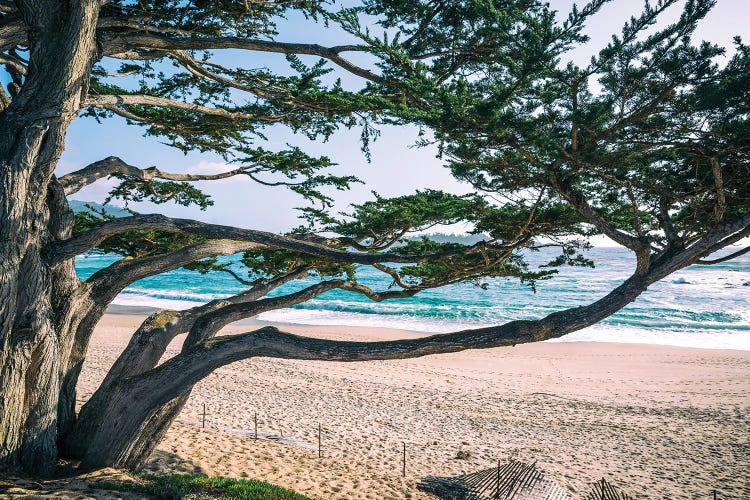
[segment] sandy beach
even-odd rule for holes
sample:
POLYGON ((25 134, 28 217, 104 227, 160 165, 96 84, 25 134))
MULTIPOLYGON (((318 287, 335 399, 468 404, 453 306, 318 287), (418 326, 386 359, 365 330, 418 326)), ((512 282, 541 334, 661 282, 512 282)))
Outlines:
MULTIPOLYGON (((518 459, 536 465, 578 499, 590 490, 590 484, 603 476, 637 498, 709 498, 713 489, 719 490, 719 498, 750 498, 750 352, 683 348, 650 345, 578 342, 537 344, 385 362, 333 363, 255 359, 234 363, 215 372, 196 386, 184 411, 148 464, 148 471, 197 472, 209 475, 264 479, 318 498, 429 498, 415 487, 424 475, 450 476, 491 467, 499 460, 518 459), (318 423, 322 426, 323 459, 317 453, 318 423), (403 442, 407 448, 406 478, 402 477, 403 442), (256 412, 260 439, 251 438, 256 412), (201 429, 201 413, 205 403, 207 428, 201 429), (459 451, 468 452, 469 459, 456 459, 459 451)), ((139 322, 139 316, 108 314, 97 329, 78 385, 81 404, 97 386, 139 322)), ((373 328, 302 326, 283 326, 287 331, 325 338, 372 340, 421 335, 413 332, 373 328)), ((233 324, 224 333, 246 332, 253 326, 233 324)), ((180 338, 170 346, 167 356, 177 354, 180 338)))

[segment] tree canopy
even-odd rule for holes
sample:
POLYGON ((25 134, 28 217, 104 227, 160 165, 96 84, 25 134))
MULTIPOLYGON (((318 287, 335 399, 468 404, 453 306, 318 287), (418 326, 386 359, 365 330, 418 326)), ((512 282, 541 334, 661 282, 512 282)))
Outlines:
POLYGON ((83 460, 84 466, 140 466, 171 424, 197 381, 225 363, 258 356, 343 361, 401 358, 546 340, 589 326, 631 303, 651 284, 688 265, 717 263, 750 251, 747 246, 715 259, 711 255, 750 236, 748 99, 750 90, 750 50, 738 37, 726 64, 718 62, 728 49, 693 39, 695 28, 715 4, 714 0, 688 0, 674 24, 659 23, 676 0, 648 3, 584 66, 562 62, 587 39, 584 29, 609 1, 594 0, 560 18, 547 3, 535 0, 364 1, 346 9, 314 0, 12 2, 0 0, 0 61, 11 82, 0 93, 1 257, 0 370, 8 382, 0 391, 0 464, 49 472, 58 453, 83 460), (595 303, 539 318, 415 339, 376 343, 324 341, 265 328, 234 336, 215 336, 223 326, 242 318, 305 301, 333 289, 350 290, 378 301, 408 297, 427 289, 462 282, 483 285, 489 277, 513 277, 533 285, 552 276, 556 265, 592 265, 582 252, 593 235, 605 235, 636 254, 634 274, 595 303), (333 211, 333 193, 358 182, 355 172, 334 176, 330 157, 313 156, 293 144, 279 151, 263 147, 263 139, 283 126, 310 139, 326 139, 342 127, 359 130, 364 156, 381 126, 419 126, 418 145, 435 147, 451 174, 476 190, 465 196, 424 189, 392 199, 375 194, 344 213, 333 211), (76 414, 75 387, 94 327, 119 292, 136 280, 181 267, 201 273, 228 273, 246 288, 241 293, 182 311, 159 311, 145 320, 92 398, 76 414), (194 182, 238 177, 296 193, 308 201, 299 226, 285 235, 145 213, 115 218, 103 212, 72 213, 66 198, 106 176, 119 180, 109 199, 210 207, 212 201, 194 182), (180 151, 214 152, 232 164, 225 172, 198 174, 132 165, 113 155, 58 178, 53 175, 69 123, 78 116, 99 120, 122 119, 180 151), (279 39, 278 22, 289 14, 302 15, 314 29, 335 25, 354 41, 337 47, 279 39), (473 245, 412 237, 432 227, 460 222, 486 238, 473 245), (284 53, 289 72, 229 64, 222 53, 284 53), (94 250, 124 257, 81 282, 75 272, 72 258, 94 250), (377 291, 357 281, 359 266, 371 266, 391 278, 391 287, 377 291), (530 269, 524 255, 542 246, 558 246, 561 255, 544 268, 530 269), (182 332, 188 334, 180 354, 158 365, 168 343, 182 332), (285 283, 304 278, 304 289, 278 296, 267 295, 285 283), (240 267, 228 265, 217 256, 237 254, 240 267), (359 81, 352 89, 342 83, 344 76, 359 81))

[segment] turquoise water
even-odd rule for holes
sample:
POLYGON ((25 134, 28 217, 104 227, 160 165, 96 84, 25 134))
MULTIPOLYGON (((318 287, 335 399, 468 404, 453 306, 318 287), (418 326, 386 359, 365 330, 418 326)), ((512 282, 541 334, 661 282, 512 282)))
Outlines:
MULTIPOLYGON (((259 320, 301 324, 331 324, 361 326, 382 326, 428 332, 446 332, 464 328, 496 324, 515 319, 535 319, 563 308, 585 305, 603 296, 631 273, 634 260, 625 249, 601 247, 588 251, 588 257, 595 261, 596 268, 560 268, 560 273, 551 280, 539 283, 535 294, 529 287, 512 280, 498 279, 488 280, 489 289, 485 290, 469 284, 455 285, 423 292, 412 298, 376 303, 352 292, 332 291, 301 305, 260 315, 259 320)), ((597 341, 650 343, 693 347, 724 348, 750 350, 750 255, 714 266, 691 266, 655 284, 631 305, 595 326, 566 336, 561 341, 597 341)), ((142 280, 122 292, 114 304, 182 309, 239 292, 243 288, 225 273, 203 275, 182 269, 142 280)), ((115 261, 117 257, 109 255, 86 255, 75 260, 79 275, 84 278, 115 261)), ((391 281, 389 277, 371 268, 363 268, 359 280, 379 290, 387 289, 391 281)), ((529 262, 538 264, 549 261, 554 254, 541 252, 533 255, 529 262)), ((287 285, 275 294, 292 291, 306 285, 302 282, 287 285)))

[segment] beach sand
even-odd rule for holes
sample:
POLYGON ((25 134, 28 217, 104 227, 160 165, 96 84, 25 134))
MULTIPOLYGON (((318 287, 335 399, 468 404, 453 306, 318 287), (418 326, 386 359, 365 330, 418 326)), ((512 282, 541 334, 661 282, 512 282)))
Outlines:
MULTIPOLYGON (((590 490, 590 484, 603 477, 637 498, 711 498, 712 489, 719 490, 719 498, 750 498, 750 352, 653 346, 649 344, 572 343, 543 343, 385 362, 341 363, 252 359, 223 367, 196 386, 185 409, 147 465, 148 472, 198 472, 213 476, 260 478, 321 499, 430 498, 415 487, 424 475, 448 476, 477 471, 512 458, 536 465, 578 499, 590 490), (317 458, 318 423, 322 426, 323 458, 317 458), (403 442, 407 447, 406 478, 402 477, 403 442), (255 412, 261 439, 252 439, 255 412), (201 412, 205 403, 207 428, 201 429, 201 412), (293 444, 280 443, 266 436, 282 436, 293 444), (459 450, 470 453, 469 459, 456 459, 459 450)), ((89 397, 138 324, 140 317, 108 314, 97 329, 78 385, 81 403, 89 397)), ((415 332, 361 327, 282 326, 286 331, 324 338, 374 340, 419 336, 415 332)), ((248 325, 232 325, 224 333, 238 333, 255 328, 248 325)), ((166 356, 177 354, 179 343, 172 343, 166 356)))

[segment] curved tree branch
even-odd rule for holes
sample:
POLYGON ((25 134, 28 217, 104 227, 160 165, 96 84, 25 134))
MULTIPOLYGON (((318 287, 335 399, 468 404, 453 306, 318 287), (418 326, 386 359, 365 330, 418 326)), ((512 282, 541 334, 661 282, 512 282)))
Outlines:
POLYGON ((723 257, 714 259, 707 260, 703 259, 701 260, 697 260, 696 263, 702 265, 710 265, 722 263, 736 258, 746 254, 750 252, 750 246, 749 246, 729 254, 723 257))
MULTIPOLYGON (((160 365, 129 379, 114 393, 106 413, 100 420, 101 425, 83 460, 84 465, 92 466, 104 463, 126 464, 129 459, 120 446, 106 446, 114 436, 127 436, 121 439, 126 444, 130 435, 136 436, 156 418, 172 418, 175 414, 172 406, 177 398, 183 398, 194 384, 217 368, 242 359, 261 357, 345 362, 413 358, 427 355, 504 346, 540 341, 559 337, 594 324, 621 309, 634 300, 651 284, 665 275, 687 266, 708 249, 738 232, 750 222, 750 213, 744 218, 722 226, 676 254, 653 263, 646 274, 636 273, 604 297, 589 305, 558 311, 538 320, 528 321, 514 321, 501 325, 419 338, 380 342, 350 342, 301 337, 269 327, 239 335, 211 338, 220 327, 243 316, 240 310, 248 311, 247 305, 232 305, 214 312, 194 324, 183 352, 160 365), (127 422, 114 417, 127 411, 130 417, 127 422), (163 409, 166 413, 157 415, 163 409)), ((330 282, 318 284, 319 289, 336 284, 330 282)), ((299 293, 310 293, 309 288, 299 293)), ((157 421, 155 426, 163 432, 157 421)))
POLYGON ((159 311, 146 318, 130 339, 128 345, 117 359, 98 388, 81 409, 75 425, 65 440, 66 451, 74 457, 83 457, 101 422, 102 413, 120 383, 129 378, 140 374, 155 367, 164 354, 169 343, 178 335, 190 331, 196 321, 208 314, 234 304, 245 303, 252 303, 279 286, 304 276, 308 270, 302 267, 256 284, 249 289, 228 298, 215 300, 183 311, 165 310, 159 311))
POLYGON ((0 65, 4 65, 10 69, 18 74, 23 75, 27 74, 27 63, 22 60, 18 57, 10 53, 0 53, 0 65))
POLYGON ((26 27, 21 19, 15 16, 8 16, 0 25, 0 51, 4 51, 19 45, 24 45, 27 41, 26 27))
POLYGON ((89 95, 83 105, 112 110, 119 113, 121 109, 119 106, 140 105, 175 108, 233 120, 249 120, 273 123, 286 119, 287 115, 252 114, 239 111, 234 111, 222 108, 210 107, 178 100, 148 95, 122 94, 124 95, 89 95))
POLYGON ((204 258, 222 255, 231 255, 245 250, 256 249, 263 246, 257 243, 233 240, 213 240, 208 242, 184 247, 176 251, 165 254, 135 259, 122 259, 98 271, 88 278, 86 284, 89 288, 92 299, 97 303, 108 305, 120 291, 130 284, 141 279, 175 269, 204 258))
POLYGON ((327 59, 351 73, 371 81, 382 83, 387 83, 384 78, 354 64, 340 55, 344 52, 359 52, 366 51, 367 47, 356 45, 346 45, 327 47, 316 44, 290 43, 262 40, 256 40, 230 36, 222 37, 186 37, 154 33, 137 33, 117 34, 102 34, 103 55, 112 56, 125 52, 138 49, 144 49, 168 51, 184 50, 238 49, 254 51, 289 54, 313 55, 327 59))
POLYGON ((268 298, 252 302, 243 301, 234 303, 205 314, 195 322, 185 342, 184 352, 188 350, 199 343, 211 338, 222 328, 230 323, 254 316, 266 311, 289 307, 307 301, 333 289, 340 289, 362 294, 378 302, 385 300, 410 297, 416 294, 418 290, 398 290, 377 292, 362 284, 340 279, 334 279, 320 282, 293 293, 272 298, 268 298))
POLYGON ((251 167, 245 166, 217 174, 181 174, 162 171, 155 167, 143 169, 133 166, 114 156, 111 156, 93 163, 79 170, 66 174, 58 179, 64 188, 66 196, 72 194, 99 179, 115 174, 122 174, 148 181, 159 179, 175 181, 197 181, 225 179, 233 176, 246 174, 246 170, 251 167))
MULTIPOLYGON (((108 373, 97 392, 107 390, 114 383, 139 374, 153 368, 163 356, 167 346, 176 336, 190 331, 195 323, 206 315, 237 304, 251 304, 278 287, 305 276, 308 271, 304 266, 257 284, 242 292, 226 298, 214 300, 202 305, 183 310, 162 310, 154 313, 144 320, 132 337, 128 345, 108 373)), ((258 314, 263 311, 253 313, 258 314)))
POLYGON ((357 253, 340 250, 312 242, 308 238, 283 236, 267 232, 199 222, 194 220, 170 218, 159 214, 150 214, 119 218, 101 223, 88 232, 79 234, 70 239, 55 244, 48 249, 47 260, 51 265, 81 254, 95 247, 109 236, 129 231, 146 229, 179 232, 216 239, 241 241, 299 252, 342 262, 368 264, 381 262, 412 263, 464 254, 476 250, 477 245, 458 251, 452 251, 428 255, 414 256, 391 254, 379 254, 357 253))
POLYGON ((320 282, 293 293, 276 297, 263 299, 251 302, 244 301, 231 304, 202 315, 193 325, 185 341, 183 352, 188 351, 199 343, 211 338, 226 325, 239 320, 255 316, 263 312, 287 307, 305 302, 326 292, 344 286, 345 280, 328 280, 320 282))
MULTIPOLYGON (((106 439, 113 399, 116 413, 118 401, 140 396, 133 392, 131 380, 155 367, 172 338, 190 326, 190 331, 183 344, 182 353, 188 353, 216 334, 222 327, 234 321, 272 310, 304 302, 334 288, 348 289, 346 281, 337 279, 320 282, 294 293, 276 297, 253 300, 251 290, 225 300, 219 300, 183 312, 167 311, 156 313, 146 320, 108 374, 101 386, 81 410, 75 429, 68 437, 66 445, 70 453, 91 463, 102 459, 102 453, 122 457, 122 452, 118 446, 121 442, 132 443, 129 439, 122 440, 122 434, 139 429, 137 436, 133 436, 139 451, 127 453, 122 466, 132 465, 149 454, 155 442, 150 436, 163 434, 183 406, 193 386, 185 386, 180 394, 166 405, 143 408, 144 412, 131 412, 127 428, 121 430, 116 442, 102 450, 92 444, 106 439), (141 438, 145 434, 150 438, 141 438)), ((306 271, 302 269, 280 276, 260 287, 276 287, 306 271)), ((384 298, 395 298, 400 294, 378 294, 363 286, 356 286, 352 290, 384 298)))
POLYGON ((150 388, 154 403, 163 404, 178 396, 185 387, 195 383, 217 368, 235 361, 252 357, 266 357, 290 359, 351 362, 356 361, 402 359, 467 350, 507 346, 556 338, 596 323, 631 302, 644 291, 651 281, 641 276, 633 276, 606 296, 591 305, 563 310, 534 321, 513 321, 502 325, 468 330, 447 334, 432 335, 419 338, 377 342, 350 342, 303 337, 284 332, 270 326, 240 335, 218 337, 201 343, 194 348, 133 379, 133 387, 150 388))
POLYGON ((81 287, 80 291, 83 297, 79 301, 87 306, 81 310, 81 318, 73 333, 73 339, 69 357, 62 361, 64 372, 76 378, 93 331, 106 309, 120 292, 130 284, 140 279, 173 270, 200 259, 220 255, 229 255, 253 248, 257 248, 257 244, 233 241, 210 241, 210 242, 189 246, 167 254, 137 259, 122 259, 94 273, 81 287))
POLYGON ((124 466, 128 459, 121 442, 112 447, 112 439, 128 443, 131 435, 138 435, 156 411, 182 395, 196 383, 216 369, 233 362, 254 357, 347 362, 373 360, 404 359, 471 349, 497 347, 544 340, 557 337, 593 324, 633 301, 650 284, 641 276, 633 276, 605 297, 588 306, 556 312, 536 321, 513 321, 503 325, 411 339, 375 342, 357 342, 329 340, 305 337, 283 332, 274 327, 266 327, 244 334, 214 338, 201 342, 153 369, 130 379, 112 397, 97 432, 82 461, 83 466, 92 467, 107 463, 124 466), (125 419, 116 417, 126 413, 129 418, 125 419))

